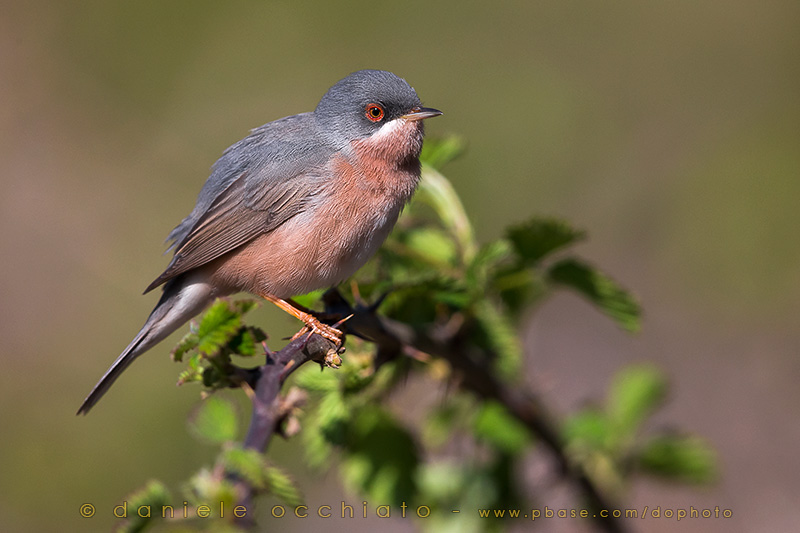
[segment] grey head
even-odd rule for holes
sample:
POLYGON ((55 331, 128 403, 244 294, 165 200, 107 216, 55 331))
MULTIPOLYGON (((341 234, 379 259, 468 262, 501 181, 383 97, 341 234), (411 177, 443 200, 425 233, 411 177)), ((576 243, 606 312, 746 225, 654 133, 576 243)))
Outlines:
POLYGON ((436 110, 423 108, 416 92, 405 80, 390 72, 378 70, 362 70, 351 74, 333 85, 322 98, 314 112, 315 117, 328 139, 340 145, 352 140, 370 136, 387 123, 401 117, 409 118, 413 115, 413 121, 442 114, 436 110))

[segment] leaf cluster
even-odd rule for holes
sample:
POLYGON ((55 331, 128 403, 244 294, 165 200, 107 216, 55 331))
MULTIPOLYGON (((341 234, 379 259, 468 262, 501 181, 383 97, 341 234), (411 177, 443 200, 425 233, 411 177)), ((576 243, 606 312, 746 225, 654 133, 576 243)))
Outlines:
POLYGON ((232 360, 233 355, 249 358, 255 356, 262 348, 261 344, 268 337, 260 328, 243 325, 243 315, 257 307, 258 303, 253 300, 237 300, 217 299, 203 315, 198 325, 193 323, 190 331, 179 342, 171 352, 172 359, 179 363, 188 355, 187 369, 179 375, 178 385, 189 382, 199 382, 211 390, 239 385, 242 375, 234 371, 232 360))

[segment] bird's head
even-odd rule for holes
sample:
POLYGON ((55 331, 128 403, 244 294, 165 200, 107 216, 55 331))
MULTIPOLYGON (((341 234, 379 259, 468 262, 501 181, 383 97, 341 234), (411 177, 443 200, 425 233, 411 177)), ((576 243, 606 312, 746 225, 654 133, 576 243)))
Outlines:
POLYGON ((368 143, 373 149, 400 157, 418 156, 422 143, 423 131, 422 120, 440 115, 441 111, 423 106, 414 89, 403 79, 387 71, 373 70, 362 70, 349 75, 332 86, 320 101, 314 113, 323 133, 329 141, 342 148, 354 142, 368 143))

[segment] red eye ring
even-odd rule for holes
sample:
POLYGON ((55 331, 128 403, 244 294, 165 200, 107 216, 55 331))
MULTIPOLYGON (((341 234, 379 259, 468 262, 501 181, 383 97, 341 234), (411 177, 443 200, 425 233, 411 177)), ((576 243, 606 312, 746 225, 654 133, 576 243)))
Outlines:
POLYGON ((373 122, 377 122, 383 119, 384 115, 384 110, 379 104, 371 103, 366 106, 365 110, 365 114, 368 119, 373 122))

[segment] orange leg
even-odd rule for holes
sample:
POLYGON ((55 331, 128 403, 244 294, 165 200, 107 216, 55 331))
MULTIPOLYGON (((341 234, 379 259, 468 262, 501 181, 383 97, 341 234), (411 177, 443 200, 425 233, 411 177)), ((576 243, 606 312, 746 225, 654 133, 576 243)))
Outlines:
MULTIPOLYGON (((334 343, 337 347, 341 346, 343 333, 342 331, 319 321, 316 317, 305 311, 299 309, 290 303, 282 299, 266 294, 261 294, 260 296, 276 305, 276 306, 300 320, 304 322, 307 331, 318 334, 334 343)), ((303 333, 303 330, 292 338, 294 338, 303 333)))

